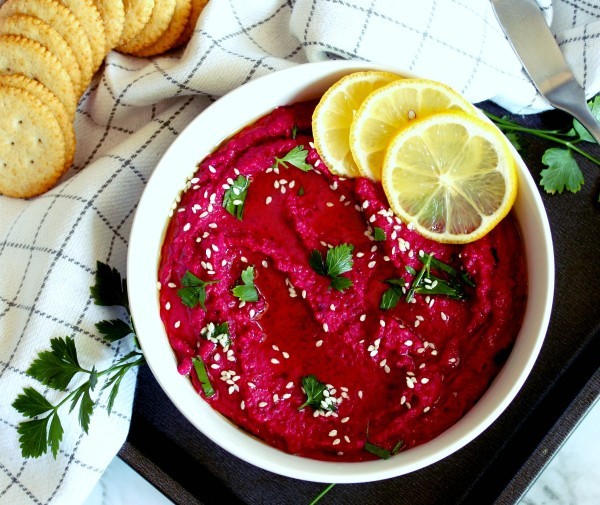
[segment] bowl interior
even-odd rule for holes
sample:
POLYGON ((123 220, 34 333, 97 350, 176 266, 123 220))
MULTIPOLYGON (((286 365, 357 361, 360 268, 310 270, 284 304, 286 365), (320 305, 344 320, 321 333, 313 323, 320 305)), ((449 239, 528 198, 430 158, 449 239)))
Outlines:
POLYGON ((278 474, 308 481, 346 483, 375 481, 412 472, 435 462, 456 451, 475 438, 497 418, 513 399, 531 370, 545 336, 550 315, 554 285, 554 258, 548 221, 536 186, 525 164, 513 148, 513 154, 518 163, 519 189, 514 208, 524 240, 529 288, 529 297, 522 328, 506 364, 479 402, 458 422, 432 441, 398 454, 391 459, 356 463, 341 463, 317 461, 286 454, 267 445, 239 429, 210 407, 194 390, 188 378, 177 373, 177 365, 160 318, 156 284, 160 250, 171 207, 198 163, 227 137, 270 111, 276 106, 318 97, 340 77, 354 71, 370 69, 384 69, 410 77, 415 76, 402 70, 365 63, 336 61, 298 65, 249 82, 216 101, 193 120, 164 154, 143 192, 133 223, 128 252, 127 276, 131 309, 140 343, 152 373, 169 398, 184 416, 207 437, 226 450, 245 461, 278 474))

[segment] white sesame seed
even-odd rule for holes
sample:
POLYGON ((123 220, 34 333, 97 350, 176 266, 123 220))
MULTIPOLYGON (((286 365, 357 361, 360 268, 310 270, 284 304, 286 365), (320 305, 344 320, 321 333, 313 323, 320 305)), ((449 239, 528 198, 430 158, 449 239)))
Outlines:
POLYGON ((278 394, 273 394, 273 400, 275 403, 279 401, 279 397, 278 394))
POLYGON ((242 400, 240 403, 240 408, 241 410, 245 410, 245 402, 242 400))
POLYGON ((323 343, 323 340, 318 340, 315 345, 317 346, 315 347, 321 347, 323 343))
POLYGON ((341 419, 341 423, 345 423, 349 421, 349 417, 345 417, 341 419))
POLYGON ((340 439, 339 438, 335 439, 332 443, 332 445, 338 445, 340 443, 340 439))
POLYGON ((362 207, 363 209, 367 209, 369 205, 369 201, 367 200, 362 203, 362 207))
POLYGON ((344 437, 344 440, 348 443, 350 443, 350 439, 346 434, 344 437))
POLYGON ((389 374, 391 371, 390 367, 387 365, 384 366, 384 371, 389 374))
POLYGON ((291 381, 286 384, 286 389, 289 389, 293 388, 294 385, 295 384, 291 381))
POLYGON ((170 310, 171 306, 171 303, 169 302, 168 301, 165 305, 165 310, 170 310))
POLYGON ((211 364, 211 368, 214 369, 218 369, 219 367, 219 365, 215 364, 211 364))
POLYGON ((440 315, 442 319, 442 320, 446 321, 448 319, 447 315, 443 312, 441 312, 440 315))
POLYGON ((413 341, 411 340, 406 340, 404 343, 405 345, 409 347, 413 345, 413 341))
POLYGON ((381 319, 379 322, 381 327, 385 327, 386 325, 386 324, 385 320, 381 319))
POLYGON ((358 391, 358 395, 360 399, 361 398, 362 400, 363 396, 363 391, 361 390, 362 391, 358 391))
POLYGON ((327 201, 326 206, 330 208, 334 206, 334 203, 330 202, 328 202, 327 201))
POLYGON ((337 430, 331 430, 328 435, 331 437, 333 437, 337 436, 337 430))
POLYGON ((245 256, 241 256, 240 259, 242 262, 247 263, 248 261, 246 257, 245 256))
POLYGON ((334 304, 330 304, 330 310, 335 311, 335 306, 334 304))
POLYGON ((422 378, 421 381, 422 384, 427 384, 429 381, 429 379, 427 378, 422 378))
POLYGON ((271 361, 272 364, 278 364, 281 362, 278 359, 274 358, 272 358, 271 361))
POLYGON ((261 408, 263 408, 267 406, 267 402, 261 402, 257 405, 261 408))
POLYGON ((191 224, 190 223, 186 223, 183 228, 183 231, 187 232, 191 227, 191 224))
POLYGON ((268 262, 265 260, 262 261, 262 266, 265 268, 269 267, 268 266, 268 262))
POLYGON ((217 224, 215 223, 210 223, 208 226, 210 227, 208 228, 215 229, 217 228, 217 224))
POLYGON ((423 410, 424 413, 428 412, 430 409, 429 405, 427 408, 426 406, 423 410))
POLYGON ((329 330, 328 324, 327 323, 323 323, 323 330, 326 332, 330 331, 329 330))
POLYGON ((362 258, 364 255, 364 253, 362 252, 358 252, 356 255, 357 257, 362 258))
POLYGON ((376 263, 376 261, 372 261, 368 263, 368 268, 372 269, 373 268, 375 267, 376 263))
POLYGON ((176 328, 179 328, 181 323, 180 321, 176 321, 174 324, 175 329, 176 328))
POLYGON ((359 319, 362 323, 363 322, 366 320, 366 314, 362 314, 359 319))

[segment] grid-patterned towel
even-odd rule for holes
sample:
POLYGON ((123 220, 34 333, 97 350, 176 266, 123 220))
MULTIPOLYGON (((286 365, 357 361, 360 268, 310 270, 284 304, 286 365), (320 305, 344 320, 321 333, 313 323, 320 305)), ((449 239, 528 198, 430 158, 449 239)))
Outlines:
MULTIPOLYGON (((75 415, 61 414, 66 432, 56 461, 50 456, 27 460, 21 458, 16 429, 22 418, 10 405, 25 386, 33 386, 55 399, 63 397, 43 388, 24 373, 37 352, 48 348, 51 337, 74 336, 83 366, 107 367, 131 349, 126 341, 107 346, 97 335, 95 322, 120 316, 113 310, 93 305, 89 292, 97 259, 111 265, 124 275, 129 231, 139 197, 162 152, 201 110, 230 90, 258 76, 304 62, 331 59, 360 59, 390 65, 449 83, 475 103, 490 98, 513 112, 528 113, 548 109, 521 72, 520 65, 502 34, 487 0, 259 0, 211 0, 200 18, 195 35, 186 49, 165 57, 138 59, 112 52, 79 104, 76 118, 77 150, 73 167, 54 190, 29 201, 0 197, 0 390, 0 502, 15 505, 26 503, 81 503, 123 443, 128 431, 135 381, 133 374, 125 378, 111 416, 107 416, 107 395, 98 384, 94 398, 97 404, 88 435, 82 435, 75 415)), ((538 0, 589 98, 600 90, 600 1, 538 0)))

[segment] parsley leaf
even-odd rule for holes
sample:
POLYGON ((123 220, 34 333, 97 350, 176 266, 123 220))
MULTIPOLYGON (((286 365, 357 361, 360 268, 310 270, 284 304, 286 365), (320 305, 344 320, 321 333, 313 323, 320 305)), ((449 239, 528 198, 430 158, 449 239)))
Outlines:
POLYGON ((548 168, 541 171, 541 184, 548 193, 561 193, 565 188, 569 191, 575 193, 579 191, 584 182, 584 177, 571 151, 566 149, 558 148, 547 149, 542 158, 542 161, 548 168))
POLYGON ((306 159, 308 154, 308 150, 304 149, 304 145, 298 145, 288 152, 285 156, 281 158, 275 157, 275 162, 272 168, 276 168, 282 166, 287 169, 289 164, 301 170, 306 172, 312 170, 312 166, 306 162, 306 159))
POLYGON ((85 370, 80 367, 73 338, 67 337, 64 338, 59 337, 51 339, 51 351, 43 351, 39 353, 37 358, 33 361, 27 370, 26 373, 43 384, 54 389, 65 391, 73 377, 78 373, 85 370))
POLYGON ((233 294, 242 301, 249 302, 256 302, 258 299, 258 293, 256 288, 254 284, 254 266, 250 266, 241 272, 241 279, 243 284, 238 285, 233 288, 233 294))
POLYGON ((388 310, 396 307, 396 306, 404 294, 402 290, 405 285, 405 281, 402 277, 398 279, 389 279, 384 281, 391 286, 390 288, 383 293, 382 298, 380 304, 380 309, 384 310, 388 310))
POLYGON ((385 241, 386 239, 386 234, 384 230, 382 228, 378 227, 374 227, 374 230, 373 237, 375 241, 385 241))
POLYGON ((325 392, 328 389, 326 384, 318 380, 315 375, 312 374, 302 377, 302 387, 307 397, 306 401, 297 410, 301 410, 308 406, 309 406, 316 410, 329 410, 333 411, 337 410, 337 404, 333 403, 328 403, 324 400, 326 399, 325 392))
POLYGON ((398 453, 405 443, 401 440, 399 440, 391 451, 384 448, 378 446, 367 441, 365 444, 365 450, 383 459, 388 459, 398 453))
MULTIPOLYGON (((573 122, 573 127, 574 131, 579 137, 583 141, 594 143, 597 141, 594 138, 582 124, 578 120, 574 119, 573 122)), ((600 95, 598 95, 587 103, 593 116, 600 121, 600 95)))
POLYGON ((338 246, 328 249, 325 261, 318 250, 313 250, 309 257, 309 263, 311 267, 318 275, 329 277, 331 278, 330 287, 342 292, 353 285, 351 280, 340 275, 351 270, 353 266, 352 254, 354 249, 353 245, 344 243, 338 246))
POLYGON ((191 308, 195 308, 198 304, 206 311, 205 303, 206 299, 206 285, 213 284, 219 282, 218 280, 212 281, 204 281, 199 278, 187 270, 181 280, 182 287, 177 292, 183 304, 191 308))
MULTIPOLYGON (((119 383, 128 370, 145 363, 142 353, 137 350, 131 352, 106 369, 99 371, 94 367, 89 371, 80 366, 74 339, 70 337, 57 337, 50 340, 50 350, 40 352, 27 370, 28 374, 46 386, 65 392, 75 375, 87 374, 88 378, 78 387, 71 391, 55 405, 48 401, 41 393, 30 387, 24 388, 22 393, 13 401, 12 406, 29 420, 21 422, 17 429, 22 456, 26 458, 32 457, 38 458, 50 450, 55 459, 64 433, 58 410, 65 404, 70 404, 69 414, 78 406, 78 420, 83 431, 87 434, 95 405, 91 394, 94 390, 100 377, 105 375, 109 378, 102 389, 111 388, 107 409, 110 415, 118 389, 119 383)), ((126 309, 129 322, 114 320, 101 322, 96 325, 105 339, 111 342, 133 333, 134 341, 137 345, 127 299, 126 280, 122 279, 118 271, 98 261, 95 284, 90 288, 91 296, 98 305, 109 305, 121 306, 126 309)))
POLYGON ((129 308, 126 281, 122 279, 118 270, 107 265, 97 260, 97 267, 95 277, 95 283, 90 289, 91 295, 96 305, 105 306, 122 306, 128 310, 129 308))
POLYGON ((204 363, 200 356, 192 358, 193 365, 206 397, 210 397, 214 395, 215 391, 211 383, 204 363))
POLYGON ((245 202, 250 184, 250 180, 244 176, 240 174, 230 187, 230 188, 225 191, 222 204, 226 211, 239 220, 242 220, 244 210, 245 202))

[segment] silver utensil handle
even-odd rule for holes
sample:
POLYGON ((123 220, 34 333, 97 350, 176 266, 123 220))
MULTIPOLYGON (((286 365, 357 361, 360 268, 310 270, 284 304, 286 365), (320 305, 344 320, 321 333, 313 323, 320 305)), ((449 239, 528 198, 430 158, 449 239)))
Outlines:
POLYGON ((588 131, 594 138, 599 145, 600 143, 600 123, 593 115, 588 107, 582 87, 572 78, 571 78, 546 94, 546 99, 555 107, 568 113, 577 119, 588 131))

